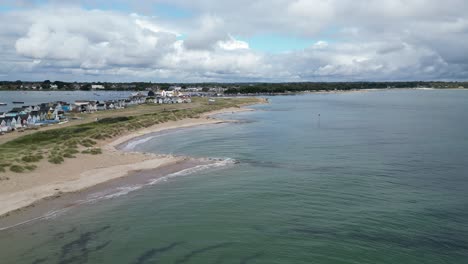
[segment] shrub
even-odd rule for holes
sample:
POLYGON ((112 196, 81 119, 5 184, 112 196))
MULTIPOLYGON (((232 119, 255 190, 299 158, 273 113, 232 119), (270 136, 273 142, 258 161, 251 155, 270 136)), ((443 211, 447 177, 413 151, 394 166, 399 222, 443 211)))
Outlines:
POLYGON ((24 172, 25 169, 21 166, 17 165, 12 165, 10 168, 10 170, 17 173, 21 173, 24 172))
POLYGON ((59 156, 53 156, 49 157, 48 161, 51 163, 55 164, 59 164, 63 162, 64 161, 63 157, 59 156))
POLYGON ((32 171, 36 169, 38 167, 34 165, 28 165, 24 167, 26 170, 32 171))
POLYGON ((70 148, 77 148, 78 146, 78 141, 75 139, 67 141, 63 144, 66 146, 70 148))
POLYGON ((85 147, 91 147, 95 145, 96 143, 96 142, 88 138, 81 140, 80 144, 85 147))
POLYGON ((74 148, 68 148, 70 149, 66 149, 64 152, 64 154, 75 154, 80 152, 76 149, 74 148))
POLYGON ((0 162, 0 167, 6 167, 11 166, 11 163, 7 162, 2 162, 1 164, 0 162))
POLYGON ((91 148, 93 149, 88 149, 81 152, 84 154, 88 154, 95 155, 102 154, 102 150, 99 148, 91 148))
POLYGON ((30 163, 31 162, 37 162, 39 161, 44 157, 40 154, 36 154, 34 155, 30 155, 22 157, 22 161, 30 163))
POLYGON ((75 158, 77 157, 69 153, 66 153, 62 155, 64 156, 62 157, 67 158, 75 158))

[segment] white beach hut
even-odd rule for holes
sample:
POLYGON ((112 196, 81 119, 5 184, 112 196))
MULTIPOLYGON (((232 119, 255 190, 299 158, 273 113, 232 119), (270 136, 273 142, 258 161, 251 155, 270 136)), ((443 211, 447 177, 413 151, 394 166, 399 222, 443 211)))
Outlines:
POLYGON ((16 127, 22 127, 21 117, 20 119, 19 115, 16 120, 16 127))

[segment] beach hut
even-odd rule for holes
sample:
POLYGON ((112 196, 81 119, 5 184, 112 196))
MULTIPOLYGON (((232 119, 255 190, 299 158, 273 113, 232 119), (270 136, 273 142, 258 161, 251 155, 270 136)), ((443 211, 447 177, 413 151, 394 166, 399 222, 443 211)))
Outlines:
POLYGON ((18 116, 16 120, 16 127, 22 127, 22 120, 20 116, 18 116))
POLYGON ((33 119, 31 115, 28 115, 27 119, 26 120, 26 124, 29 126, 33 125, 33 119))
POLYGON ((57 110, 61 111, 62 109, 62 105, 59 101, 55 106, 55 110, 57 110))
POLYGON ((6 124, 5 120, 1 119, 0 120, 0 132, 6 132, 6 124))
POLYGON ((6 119, 2 119, 0 122, 0 132, 6 132, 11 131, 11 127, 8 125, 7 121, 4 120, 6 119))
POLYGON ((11 119, 9 126, 9 127, 14 128, 16 128, 16 123, 17 125, 16 119, 12 118, 14 119, 11 119))
POLYGON ((99 111, 103 111, 107 109, 106 104, 102 103, 98 103, 100 104, 97 104, 97 110, 99 111))
POLYGON ((111 101, 109 101, 105 103, 106 107, 106 109, 110 110, 115 109, 115 106, 113 102, 111 101))
POLYGON ((62 105, 62 110, 65 112, 70 112, 71 110, 71 105, 67 103, 62 105))

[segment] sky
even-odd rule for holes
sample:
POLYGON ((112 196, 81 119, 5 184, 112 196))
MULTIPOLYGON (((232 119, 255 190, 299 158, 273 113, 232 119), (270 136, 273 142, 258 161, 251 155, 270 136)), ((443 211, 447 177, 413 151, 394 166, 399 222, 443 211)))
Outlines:
POLYGON ((40 81, 44 80, 129 82, 134 81, 169 82, 265 82, 380 81, 434 80, 455 81, 468 80, 468 1, 464 0, 240 0, 233 1, 217 0, 20 0, 0 0, 0 80, 40 81))

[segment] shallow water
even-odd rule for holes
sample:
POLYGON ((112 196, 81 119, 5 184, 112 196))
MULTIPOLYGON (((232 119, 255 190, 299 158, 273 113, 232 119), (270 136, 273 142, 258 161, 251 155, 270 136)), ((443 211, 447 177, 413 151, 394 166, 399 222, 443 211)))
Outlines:
POLYGON ((362 93, 322 94, 271 98, 271 104, 255 106, 260 111, 222 115, 228 119, 236 118, 246 122, 197 127, 155 137, 134 147, 140 151, 235 159, 241 164, 200 171, 141 189, 116 198, 78 207, 54 218, 0 232, 0 254, 4 263, 468 263, 468 127, 468 91, 432 91, 403 90, 362 93))

